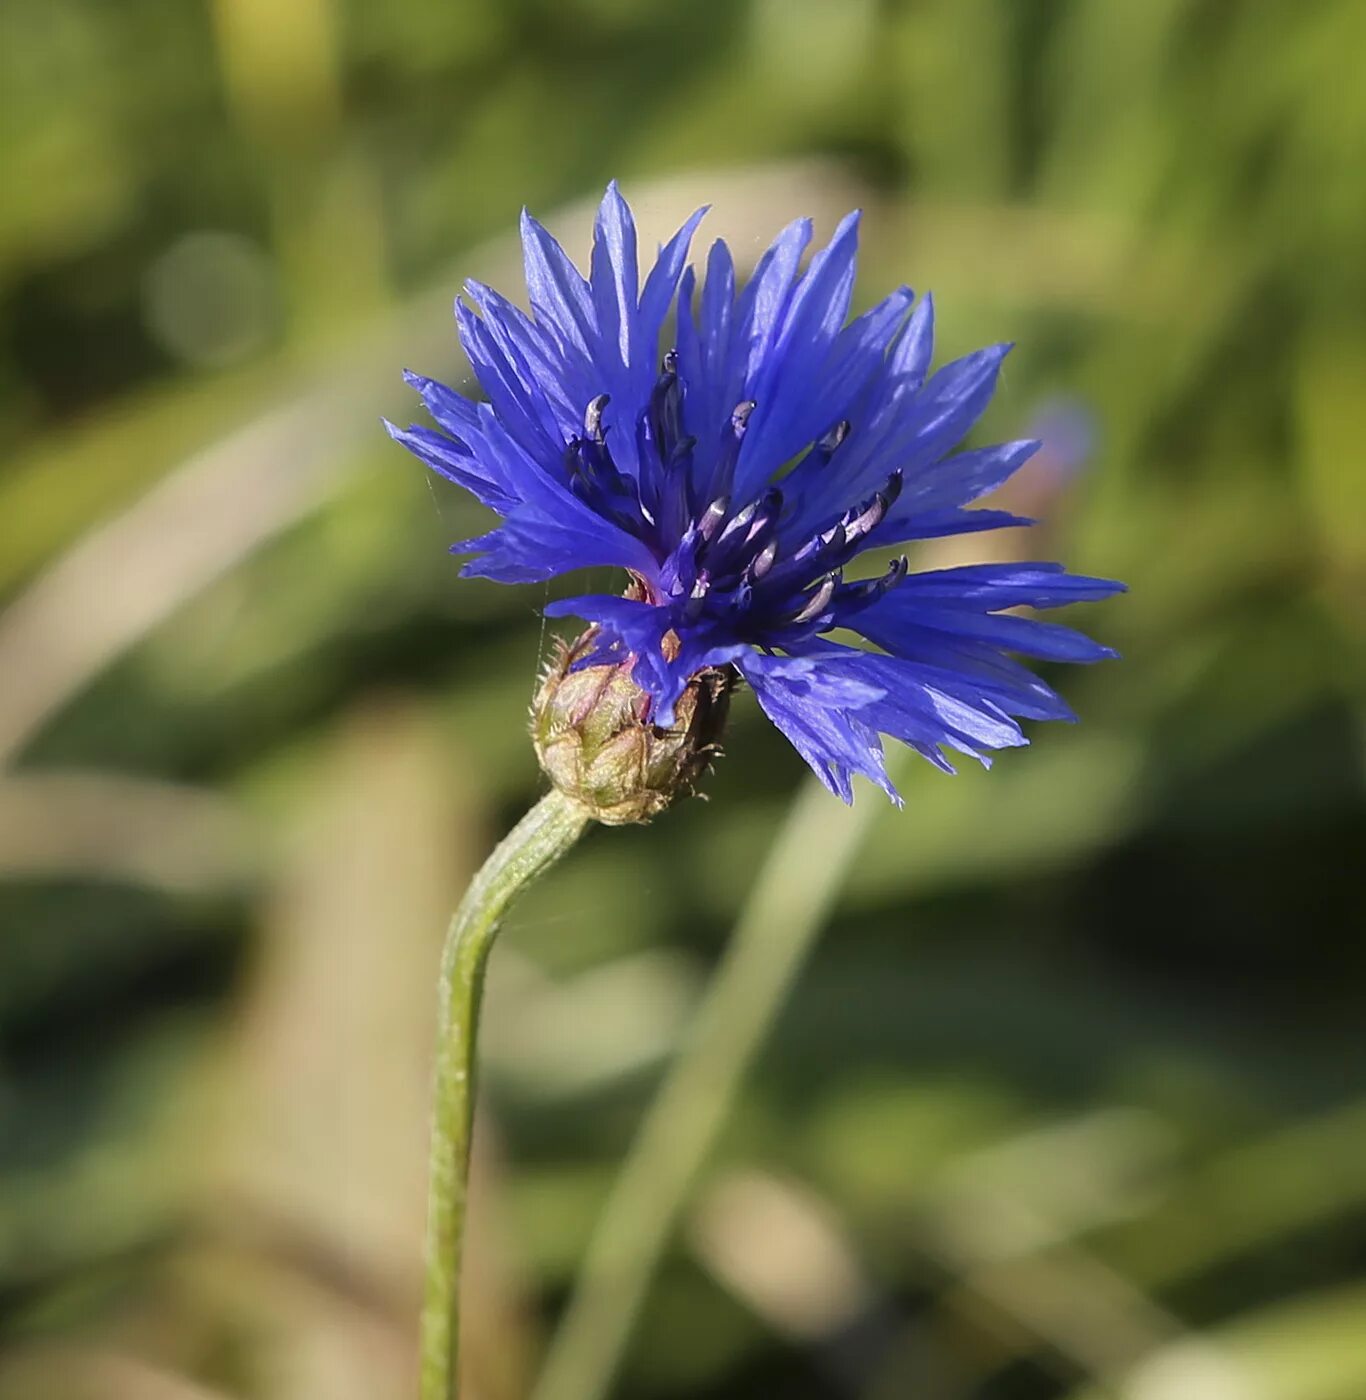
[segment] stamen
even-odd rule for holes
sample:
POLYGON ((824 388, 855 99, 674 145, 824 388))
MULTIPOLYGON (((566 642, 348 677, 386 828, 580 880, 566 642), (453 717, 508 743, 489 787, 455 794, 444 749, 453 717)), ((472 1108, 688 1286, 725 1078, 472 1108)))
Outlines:
POLYGON ((898 471, 891 475, 881 491, 875 493, 871 501, 847 523, 847 542, 853 542, 869 534, 880 525, 892 503, 896 500, 902 490, 902 474, 898 471))
POLYGON ((702 613, 707 595, 710 589, 711 580, 706 571, 700 572, 684 605, 684 618, 688 621, 695 621, 702 613))
POLYGON ((818 616, 827 606, 837 586, 838 578, 836 573, 831 573, 821 580, 820 584, 801 609, 791 617, 790 621, 795 624, 807 622, 818 616))
POLYGON ((759 509, 761 503, 755 499, 740 510, 725 527, 717 541, 718 547, 737 534, 748 527, 759 509))
POLYGON ((650 399, 649 410, 651 429, 661 463, 666 465, 674 458, 682 436, 682 393, 677 374, 667 368, 658 378, 650 399))
POLYGON ((697 444, 697 438, 691 434, 680 438, 671 452, 668 464, 676 463, 690 456, 697 444))
POLYGON ((709 542, 719 530, 729 511, 729 496, 723 495, 710 502, 697 525, 697 532, 703 542, 709 542))
POLYGON ((653 525, 652 513, 644 509, 635 480, 618 470, 605 443, 600 422, 601 410, 608 400, 606 394, 592 400, 585 413, 585 426, 590 433, 597 429, 597 437, 575 437, 566 445, 565 462, 568 483, 573 493, 608 519, 639 537, 642 516, 653 525))
POLYGON ((886 497, 879 491, 855 518, 851 520, 846 528, 846 542, 854 541, 870 533, 883 519, 890 504, 886 497))
POLYGON ((763 578, 771 569, 776 559, 778 551, 778 544, 777 539, 773 537, 755 557, 751 563, 748 570, 750 577, 756 581, 763 578))
POLYGON ((756 407, 756 401, 749 400, 738 403, 731 414, 731 427, 737 438, 743 436, 746 430, 749 419, 756 407))
POLYGON ((850 421, 846 419, 838 422, 823 436, 816 442, 816 447, 828 457, 834 453, 846 439, 851 429, 850 421))
POLYGON ((585 433, 589 439, 600 444, 604 442, 605 436, 601 426, 601 420, 603 412, 610 401, 610 395, 604 393, 597 396, 589 402, 585 411, 584 422, 585 433))
POLYGON ((763 530, 773 524, 781 510, 783 499, 781 491, 774 487, 768 489, 760 499, 758 510, 743 543, 748 544, 753 542, 763 530))
POLYGON ((909 571, 908 559, 904 555, 892 562, 885 574, 875 578, 863 580, 844 586, 840 594, 841 608, 861 608, 876 600, 903 580, 909 571))

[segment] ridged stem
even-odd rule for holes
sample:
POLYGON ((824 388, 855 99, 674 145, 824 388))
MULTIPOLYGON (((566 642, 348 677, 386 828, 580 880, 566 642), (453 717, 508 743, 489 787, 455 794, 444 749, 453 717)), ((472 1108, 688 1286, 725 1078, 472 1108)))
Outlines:
POLYGON ((420 1400, 455 1400, 458 1392, 459 1280, 465 1218, 477 1060, 478 1018, 488 957, 503 917, 515 898, 572 847, 590 820, 587 810, 553 788, 496 848, 472 882, 449 925, 441 961, 439 1021, 430 1147, 425 1289, 421 1325, 420 1400))

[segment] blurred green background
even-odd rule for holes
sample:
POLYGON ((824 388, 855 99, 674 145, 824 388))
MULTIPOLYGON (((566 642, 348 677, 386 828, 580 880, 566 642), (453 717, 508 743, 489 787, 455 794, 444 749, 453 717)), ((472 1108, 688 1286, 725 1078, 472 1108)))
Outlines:
MULTIPOLYGON (((583 256, 592 202, 617 175, 651 241, 704 201, 744 263, 791 217, 866 208, 862 303, 902 281, 937 294, 942 356, 1001 338, 1019 341, 982 436, 1043 432, 1048 448, 1011 499, 1049 518, 1029 539, 982 535, 934 560, 1023 551, 1130 581, 1132 595, 1076 618, 1125 660, 1056 678, 1083 718, 956 780, 905 763, 903 815, 864 789, 853 826, 833 798, 810 805, 800 762, 743 697, 711 793, 644 830, 599 831, 518 908, 494 958, 466 1330, 470 1400, 528 1395, 611 1185, 759 870, 811 897, 813 947, 762 887, 750 903, 755 967, 801 964, 733 1105, 681 1207, 610 1393, 622 1397, 975 1400, 1359 1400, 1366 1392, 1366 1105, 1361 622, 1366 580, 1366 83, 1366 9, 1356 0, 694 0, 687 7, 616 0, 4 0, 0 5, 0 762, 0 1396, 5 1400, 382 1400, 412 1392, 434 964, 447 909, 476 863, 539 789, 523 717, 547 637, 536 614, 548 591, 459 582, 444 545, 471 532, 476 510, 386 441, 378 419, 417 417, 400 368, 462 378, 449 301, 467 274, 517 289, 516 213, 529 204, 583 256)), ((592 1400, 610 1381, 592 1368, 542 1400, 592 1400)))

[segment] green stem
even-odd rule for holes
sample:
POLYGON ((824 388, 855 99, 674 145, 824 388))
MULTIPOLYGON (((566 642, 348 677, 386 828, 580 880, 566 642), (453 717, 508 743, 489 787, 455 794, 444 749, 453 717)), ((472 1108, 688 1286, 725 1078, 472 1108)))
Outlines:
POLYGON ((440 1003, 430 1155, 425 1289, 421 1328, 420 1400, 456 1400, 458 1382, 459 1273, 466 1203, 476 1070, 476 1043, 479 1009, 488 957, 503 917, 516 896, 559 859, 581 835, 590 818, 583 807, 553 788, 496 848, 472 882, 450 923, 443 951, 440 974, 440 1003))

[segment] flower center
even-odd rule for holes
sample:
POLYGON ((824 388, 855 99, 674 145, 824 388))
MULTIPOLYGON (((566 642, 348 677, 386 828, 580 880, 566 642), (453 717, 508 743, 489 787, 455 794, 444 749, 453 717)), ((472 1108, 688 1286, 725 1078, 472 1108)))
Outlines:
MULTIPOLYGON (((845 584, 842 569, 867 543, 901 492, 901 472, 894 472, 879 491, 817 530, 793 538, 781 488, 771 484, 754 498, 736 505, 729 490, 755 402, 737 403, 709 460, 683 426, 685 393, 675 352, 670 351, 636 428, 638 475, 622 472, 613 460, 602 419, 609 396, 599 394, 586 407, 583 432, 566 447, 566 468, 571 489, 600 515, 645 542, 660 563, 657 579, 641 581, 650 601, 676 610, 681 625, 707 619, 742 639, 786 629, 792 638, 825 631, 896 584, 908 571, 904 557, 880 578, 845 584)), ((799 465, 821 469, 830 463, 852 431, 844 419, 810 446, 799 465)))

